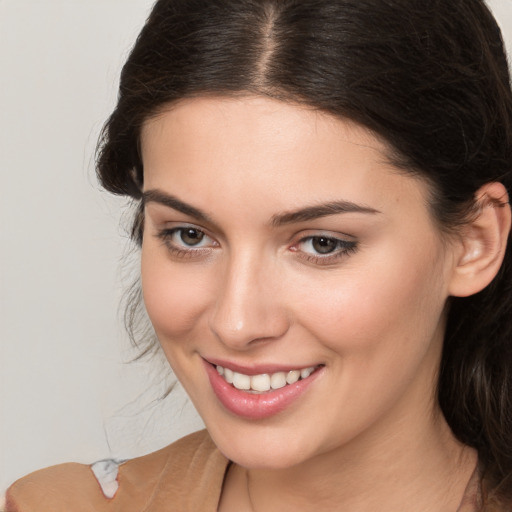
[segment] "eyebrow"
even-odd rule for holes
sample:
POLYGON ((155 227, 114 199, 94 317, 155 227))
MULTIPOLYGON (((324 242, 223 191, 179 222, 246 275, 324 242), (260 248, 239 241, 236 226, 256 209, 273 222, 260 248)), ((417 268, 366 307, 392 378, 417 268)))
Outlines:
POLYGON ((273 216, 271 222, 274 227, 277 227, 288 224, 307 221, 332 215, 344 213, 352 213, 377 214, 381 212, 373 208, 348 201, 343 200, 330 202, 324 204, 307 207, 297 210, 273 216))
MULTIPOLYGON (((284 225, 312 220, 336 214, 347 213, 377 214, 381 212, 373 208, 348 201, 341 200, 318 205, 309 206, 298 210, 275 215, 271 219, 271 225, 275 227, 279 227, 284 225)), ((191 205, 186 203, 171 195, 157 189, 151 189, 143 193, 142 201, 144 205, 151 202, 158 203, 201 221, 210 223, 214 223, 210 216, 201 210, 191 205)))
POLYGON ((152 189, 144 192, 142 198, 143 206, 150 202, 154 202, 165 206, 171 208, 184 214, 195 218, 200 221, 212 223, 211 218, 204 212, 199 209, 180 200, 173 196, 156 189, 152 189))

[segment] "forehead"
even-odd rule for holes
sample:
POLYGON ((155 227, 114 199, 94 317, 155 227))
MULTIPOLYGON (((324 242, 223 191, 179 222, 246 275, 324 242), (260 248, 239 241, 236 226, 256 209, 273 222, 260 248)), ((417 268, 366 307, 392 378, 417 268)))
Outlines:
POLYGON ((199 140, 203 143, 209 140, 217 145, 219 141, 213 138, 229 138, 261 150, 262 146, 268 148, 279 146, 282 151, 297 150, 296 143, 308 138, 312 144, 306 147, 310 149, 317 138, 331 139, 333 135, 339 140, 375 150, 385 160, 389 149, 385 142, 369 130, 347 119, 342 119, 309 106, 258 96, 229 97, 221 96, 204 97, 185 99, 162 109, 143 124, 141 139, 143 148, 156 139, 160 142, 166 136, 165 132, 175 131, 174 136, 191 143, 199 140), (211 131, 212 127, 218 128, 215 132, 211 131))
POLYGON ((384 203, 400 201, 412 193, 415 201, 426 202, 426 185, 419 180, 405 175, 392 167, 387 156, 389 149, 384 142, 368 130, 352 122, 306 107, 261 97, 227 98, 210 97, 184 100, 147 121, 143 127, 141 140, 145 188, 160 188, 190 197, 192 193, 201 203, 211 203, 223 197, 234 206, 243 206, 252 201, 265 199, 265 205, 280 210, 317 202, 343 199, 365 203, 372 202, 371 206, 380 209, 384 203))

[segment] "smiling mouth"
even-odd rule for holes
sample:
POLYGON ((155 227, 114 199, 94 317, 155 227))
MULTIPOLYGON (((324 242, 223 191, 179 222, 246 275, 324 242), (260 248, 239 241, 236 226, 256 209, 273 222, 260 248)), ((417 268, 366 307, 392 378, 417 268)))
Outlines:
POLYGON ((218 374, 229 384, 239 390, 254 394, 263 393, 274 391, 308 378, 313 373, 323 365, 314 366, 283 372, 279 372, 268 374, 268 373, 253 375, 247 375, 240 373, 219 365, 215 365, 218 374))

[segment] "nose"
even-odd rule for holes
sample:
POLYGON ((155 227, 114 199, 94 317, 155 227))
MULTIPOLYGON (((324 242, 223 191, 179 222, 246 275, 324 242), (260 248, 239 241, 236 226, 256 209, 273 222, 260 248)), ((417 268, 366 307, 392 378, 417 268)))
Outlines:
POLYGON ((217 338, 227 347, 238 350, 248 350, 258 342, 274 340, 283 336, 289 328, 289 321, 285 305, 281 299, 282 284, 278 278, 278 269, 270 262, 266 262, 250 254, 233 257, 218 278, 219 285, 216 300, 210 318, 210 328, 217 338))

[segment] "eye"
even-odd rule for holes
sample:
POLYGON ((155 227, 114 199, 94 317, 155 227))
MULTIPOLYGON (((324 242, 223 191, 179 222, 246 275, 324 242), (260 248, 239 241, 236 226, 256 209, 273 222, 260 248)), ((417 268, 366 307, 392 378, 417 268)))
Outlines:
POLYGON ((173 254, 177 256, 191 256, 196 255, 217 246, 217 242, 210 237, 201 229, 191 226, 180 226, 175 228, 163 229, 157 233, 157 237, 163 241, 167 249, 173 254))
POLYGON ((345 257, 357 250, 357 242, 329 236, 321 235, 311 236, 302 238, 294 247, 293 250, 301 253, 306 260, 318 264, 327 264, 335 262, 339 258, 345 257))
POLYGON ((334 252, 338 248, 339 244, 339 240, 333 238, 321 237, 312 237, 308 242, 312 249, 319 254, 328 254, 334 252))
POLYGON ((205 238, 206 234, 198 229, 192 228, 178 228, 175 232, 176 236, 180 242, 187 246, 200 246, 205 238))

